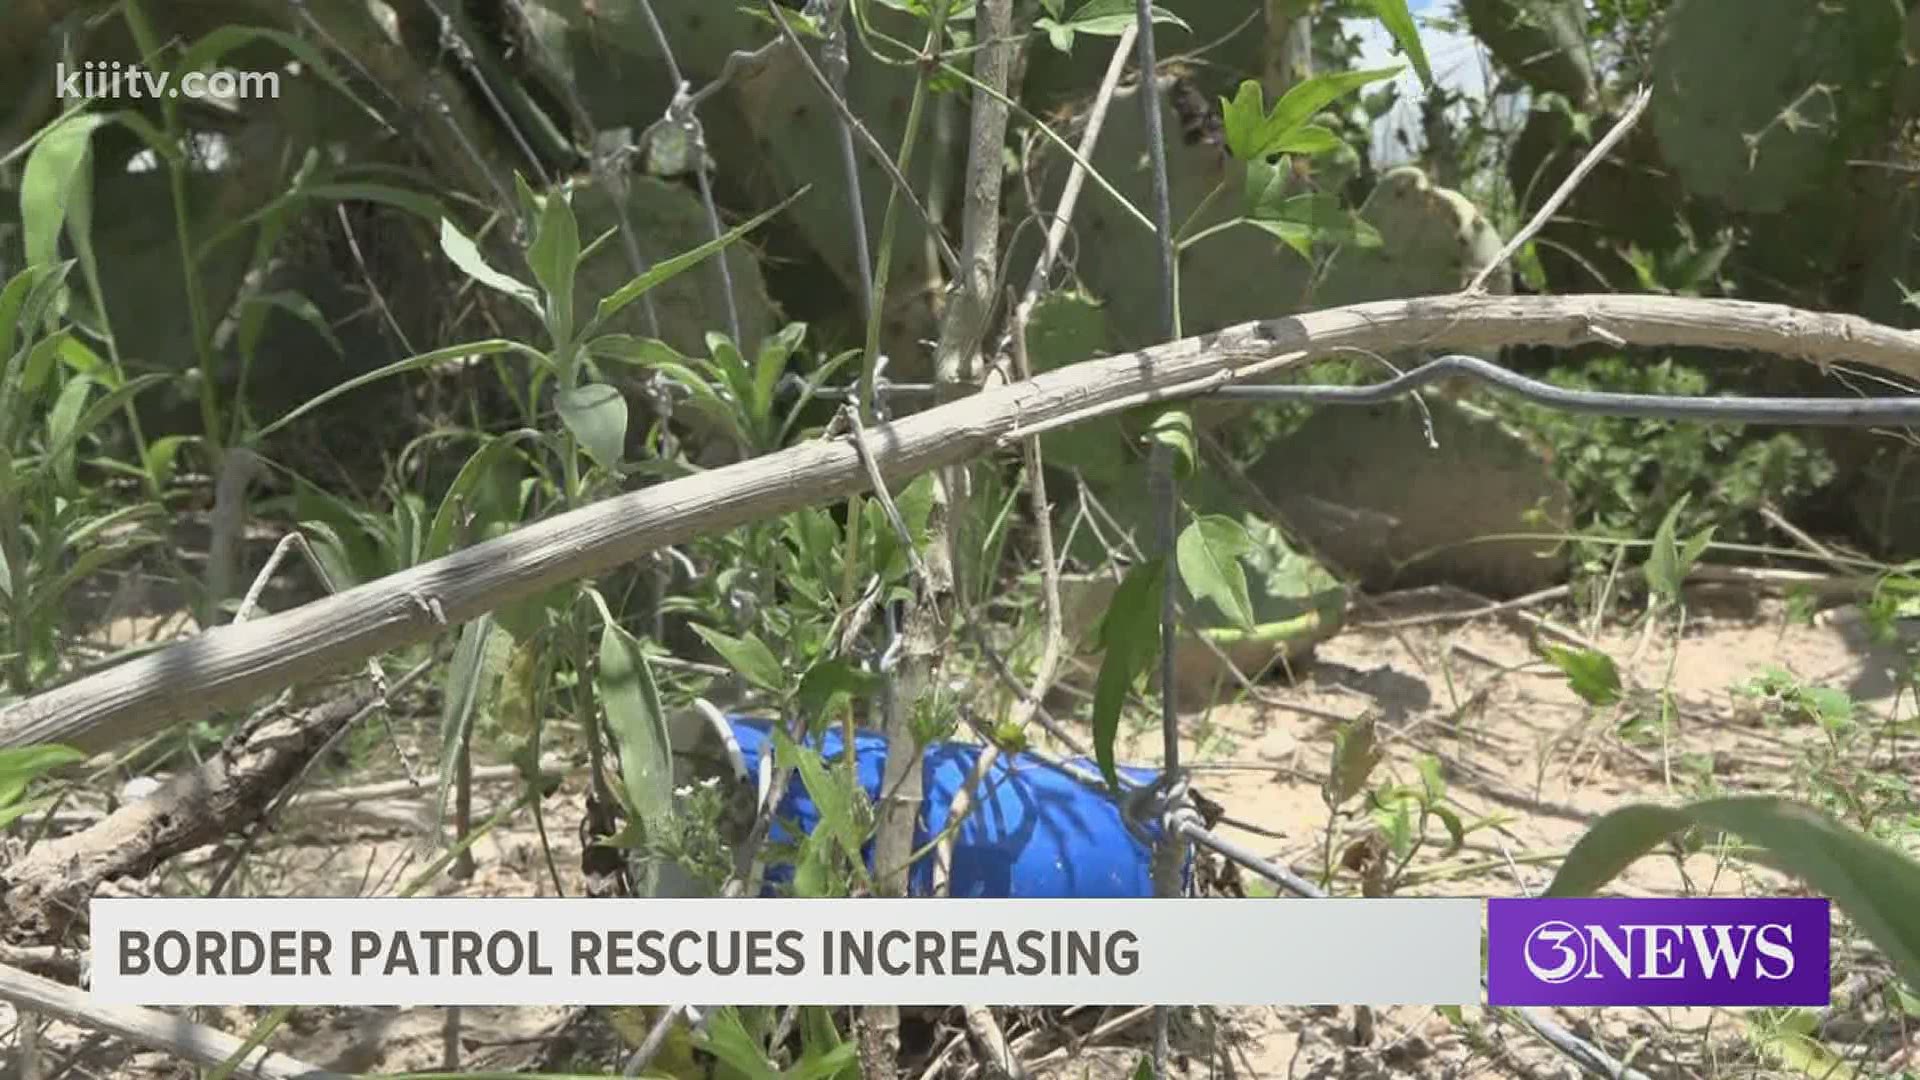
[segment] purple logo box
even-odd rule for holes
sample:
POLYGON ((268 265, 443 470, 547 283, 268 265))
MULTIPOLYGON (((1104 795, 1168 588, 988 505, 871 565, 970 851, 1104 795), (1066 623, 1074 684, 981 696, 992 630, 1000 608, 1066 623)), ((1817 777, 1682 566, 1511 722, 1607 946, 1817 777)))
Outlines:
POLYGON ((1818 898, 1717 899, 1713 898, 1494 898, 1488 902, 1488 992, 1490 1006, 1824 1006, 1830 1003, 1830 901, 1818 898))

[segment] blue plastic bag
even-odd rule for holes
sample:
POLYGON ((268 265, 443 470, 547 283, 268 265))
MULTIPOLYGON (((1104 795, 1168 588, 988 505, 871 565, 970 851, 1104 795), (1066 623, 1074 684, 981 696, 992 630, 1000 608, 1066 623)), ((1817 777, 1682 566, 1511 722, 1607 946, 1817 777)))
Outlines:
MULTIPOLYGON (((952 855, 950 894, 957 898, 1114 898, 1154 896, 1150 848, 1128 830, 1118 807, 1107 794, 1027 753, 1002 754, 992 767, 956 837, 952 855)), ((915 826, 914 850, 922 849, 945 828, 956 793, 967 783, 981 746, 939 742, 924 752, 924 802, 915 826)), ((789 823, 809 833, 820 820, 816 807, 796 778, 786 789, 770 839, 775 844, 793 844, 789 823)), ((857 772, 869 799, 877 799, 888 749, 884 736, 864 731, 856 733, 857 772)), ((765 720, 729 717, 749 775, 757 775, 760 757, 771 748, 771 723, 765 720)), ((930 853, 912 867, 910 893, 921 896, 931 894, 933 859, 930 853)), ((821 740, 809 740, 828 760, 839 759, 841 734, 831 729, 821 740)), ((768 866, 768 885, 791 881, 791 865, 768 866)), ((1122 774, 1144 785, 1155 782, 1156 770, 1122 769, 1122 774)), ((1143 826, 1148 837, 1158 837, 1158 823, 1143 826)), ((872 868, 871 842, 863 854, 872 868)))

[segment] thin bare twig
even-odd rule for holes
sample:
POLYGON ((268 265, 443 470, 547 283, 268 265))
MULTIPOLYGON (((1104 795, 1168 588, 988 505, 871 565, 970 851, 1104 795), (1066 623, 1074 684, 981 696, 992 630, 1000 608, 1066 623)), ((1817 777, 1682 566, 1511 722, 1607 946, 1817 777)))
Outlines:
POLYGON ((622 1075, 626 1077, 636 1077, 641 1075, 658 1055, 668 1036, 688 1011, 685 1006, 672 1006, 664 1010, 658 1017, 639 1046, 627 1059, 622 1070, 622 1075))
POLYGON ((1469 294, 1483 293, 1486 280, 1547 224, 1585 178, 1629 132, 1645 110, 1651 99, 1651 88, 1642 86, 1630 101, 1627 109, 1614 126, 1581 160, 1534 215, 1473 278, 1464 291, 1469 294))
POLYGON ((1069 232, 1079 197, 1089 171, 1085 163, 1090 160, 1099 140, 1109 108, 1137 36, 1137 27, 1130 25, 1121 32, 1098 91, 1088 112, 1075 159, 1063 185, 1059 200, 1049 224, 1044 248, 1032 271, 1020 304, 1029 308, 1043 288, 1069 232))

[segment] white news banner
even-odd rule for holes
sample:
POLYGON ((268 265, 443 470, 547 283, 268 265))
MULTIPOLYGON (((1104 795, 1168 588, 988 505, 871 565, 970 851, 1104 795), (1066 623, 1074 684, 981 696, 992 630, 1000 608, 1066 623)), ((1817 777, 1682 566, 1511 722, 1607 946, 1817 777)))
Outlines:
POLYGON ((1472 1004, 1480 1000, 1482 902, 1475 899, 1125 899, 1121 900, 889 899, 137 899, 92 900, 91 993, 103 1002, 150 1005, 491 1005, 738 1004, 1063 1005, 1084 1003, 1197 1005, 1472 1004))

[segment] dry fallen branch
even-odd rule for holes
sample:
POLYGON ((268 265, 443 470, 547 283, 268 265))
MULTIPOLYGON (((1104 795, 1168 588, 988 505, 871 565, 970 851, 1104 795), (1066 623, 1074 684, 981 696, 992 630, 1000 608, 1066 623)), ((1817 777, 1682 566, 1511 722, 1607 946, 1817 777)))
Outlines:
MULTIPOLYGON (((140 1046, 160 1050, 205 1067, 216 1067, 240 1051, 244 1040, 181 1017, 143 1007, 99 1003, 86 992, 8 967, 0 967, 0 998, 19 1008, 89 1029, 104 1032, 140 1046)), ((349 1075, 326 1071, 279 1052, 258 1048, 251 1052, 230 1075, 248 1080, 353 1080, 349 1075)))
MULTIPOLYGON (((844 497, 869 485, 858 454, 846 440, 823 440, 605 500, 331 597, 243 624, 225 626, 15 704, 0 714, 0 747, 61 742, 94 751, 301 682, 416 641, 563 582, 599 574, 656 548, 844 497)), ((1364 304, 1251 323, 1134 352, 1076 364, 919 413, 870 432, 879 469, 890 482, 981 456, 1029 435, 1118 412, 1142 403, 1188 397, 1344 350, 1471 349, 1527 344, 1565 347, 1613 337, 1631 344, 1769 352, 1826 365, 1843 359, 1920 380, 1920 336, 1852 316, 1744 301, 1617 295, 1537 297, 1452 295, 1364 304)))
POLYGON ((40 844, 0 871, 0 939, 14 945, 60 943, 69 927, 85 920, 87 902, 104 882, 125 877, 142 877, 167 859, 215 841, 255 820, 337 730, 369 703, 371 695, 341 695, 305 710, 270 716, 237 735, 199 767, 172 778, 150 796, 128 804, 86 830, 40 844))

